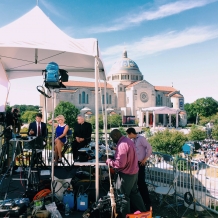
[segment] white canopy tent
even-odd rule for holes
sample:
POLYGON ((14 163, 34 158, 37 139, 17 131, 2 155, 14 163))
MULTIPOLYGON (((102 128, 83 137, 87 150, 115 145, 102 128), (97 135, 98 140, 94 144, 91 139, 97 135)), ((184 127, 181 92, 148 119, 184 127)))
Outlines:
MULTIPOLYGON (((44 70, 49 62, 56 62, 59 66, 59 68, 68 71, 69 76, 75 76, 95 79, 95 93, 98 93, 98 84, 99 80, 107 81, 102 60, 101 59, 97 39, 92 38, 84 39, 75 39, 70 37, 60 30, 43 12, 37 5, 32 10, 27 13, 13 22, 1 28, 0 29, 0 90, 2 95, 3 91, 5 96, 1 96, 0 109, 6 104, 9 80, 19 78, 38 76, 42 76, 42 70, 44 70)), ((99 194, 99 173, 98 152, 96 152, 96 199, 99 194)), ((95 94, 95 111, 96 123, 98 123, 99 112, 98 109, 98 94, 95 94)), ((98 125, 96 125, 96 135, 100 134, 99 133, 98 125)), ((98 151, 98 137, 96 137, 96 148, 98 151)))
POLYGON ((163 107, 154 107, 142 108, 141 110, 142 112, 146 112, 146 127, 148 127, 149 126, 148 121, 149 120, 148 116, 149 112, 152 112, 153 114, 153 128, 155 128, 155 115, 158 114, 168 114, 169 116, 169 122, 171 125, 171 116, 172 114, 176 114, 176 129, 178 126, 178 115, 180 111, 180 109, 178 109, 170 108, 165 106, 163 107))

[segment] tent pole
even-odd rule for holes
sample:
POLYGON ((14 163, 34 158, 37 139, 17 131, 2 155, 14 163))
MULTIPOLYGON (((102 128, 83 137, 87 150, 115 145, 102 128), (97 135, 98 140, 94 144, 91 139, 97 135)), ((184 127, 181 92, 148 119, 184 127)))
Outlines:
POLYGON ((99 198, 99 155, 98 150, 99 152, 99 125, 98 127, 99 119, 99 106, 98 102, 99 96, 98 87, 99 69, 98 67, 99 63, 96 57, 95 58, 95 125, 95 137, 96 135, 95 144, 96 142, 95 147, 96 152, 95 155, 96 164, 95 169, 95 179, 96 197, 96 202, 99 198))

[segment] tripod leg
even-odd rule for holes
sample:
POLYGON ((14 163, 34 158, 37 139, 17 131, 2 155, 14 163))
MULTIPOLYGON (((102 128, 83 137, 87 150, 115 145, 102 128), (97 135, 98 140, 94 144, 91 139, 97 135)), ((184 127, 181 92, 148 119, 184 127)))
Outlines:
POLYGON ((16 154, 17 148, 19 141, 17 141, 15 145, 16 146, 12 146, 14 147, 13 151, 13 155, 11 163, 6 173, 10 170, 10 177, 8 185, 6 191, 4 199, 4 201, 7 197, 8 192, 11 182, 12 178, 13 168, 14 167, 16 154))

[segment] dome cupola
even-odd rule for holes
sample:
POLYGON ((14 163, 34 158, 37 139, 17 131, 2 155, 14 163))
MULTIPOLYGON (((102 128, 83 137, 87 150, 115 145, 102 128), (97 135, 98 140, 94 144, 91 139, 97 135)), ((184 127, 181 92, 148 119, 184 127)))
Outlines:
POLYGON ((111 69, 107 77, 108 82, 118 82, 118 81, 125 85, 128 85, 134 82, 143 80, 143 76, 139 69, 137 65, 132 59, 128 58, 126 49, 125 51, 124 49, 122 56, 123 57, 119 59, 113 64, 111 69))

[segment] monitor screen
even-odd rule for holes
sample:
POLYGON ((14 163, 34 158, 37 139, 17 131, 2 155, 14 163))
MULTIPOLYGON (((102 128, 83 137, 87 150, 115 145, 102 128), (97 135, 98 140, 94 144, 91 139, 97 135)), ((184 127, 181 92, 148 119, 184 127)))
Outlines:
POLYGON ((122 123, 124 125, 135 125, 135 116, 123 116, 122 123))

